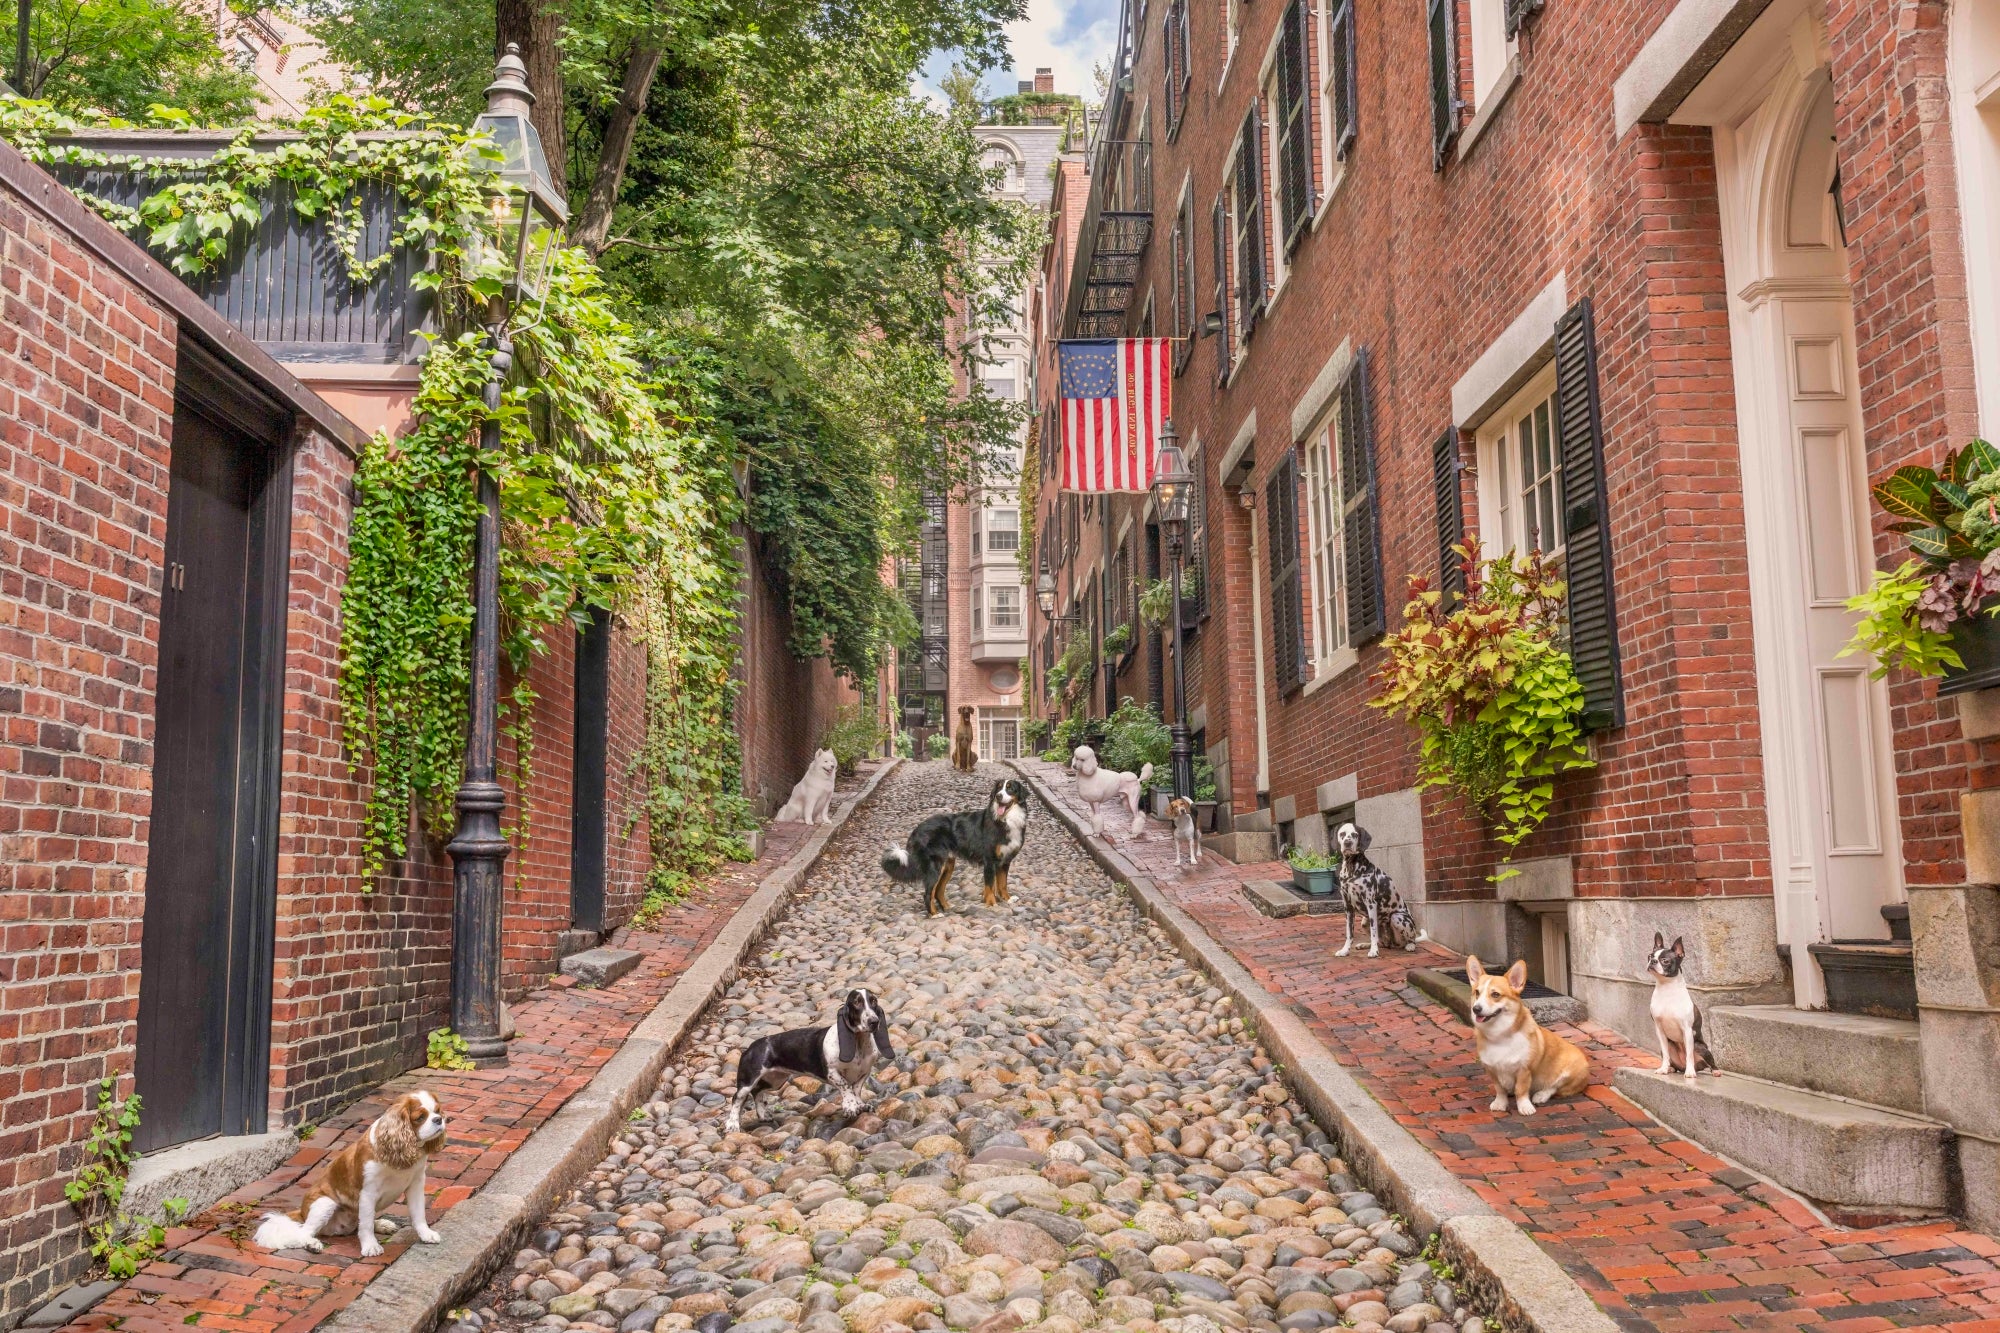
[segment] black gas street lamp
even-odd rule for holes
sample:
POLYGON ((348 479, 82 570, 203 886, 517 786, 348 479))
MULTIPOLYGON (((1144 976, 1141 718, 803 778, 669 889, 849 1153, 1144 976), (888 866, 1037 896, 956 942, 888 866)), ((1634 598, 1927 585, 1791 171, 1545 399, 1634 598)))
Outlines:
POLYGON ((478 149, 475 166, 482 169, 501 244, 470 256, 477 277, 498 278, 501 287, 488 299, 487 327, 492 349, 484 395, 473 586, 474 605, 469 720, 462 780, 456 796, 457 824, 447 849, 455 862, 451 1025, 475 1065, 488 1067, 507 1063, 506 1043, 502 1035, 502 931, 506 861, 511 847, 500 826, 505 794, 496 779, 498 672, 498 580, 500 505, 497 478, 485 462, 501 447, 499 411, 503 384, 514 359, 506 323, 515 306, 544 296, 546 268, 568 211, 552 187, 547 161, 528 113, 534 101, 517 45, 510 43, 497 65, 485 112, 474 123, 492 142, 478 149))
POLYGON ((1185 799, 1193 797, 1193 780, 1191 734, 1186 723, 1183 632, 1181 610, 1184 545, 1194 480, 1187 467, 1171 420, 1162 421, 1155 462, 1155 474, 1151 489, 1157 518, 1168 546, 1172 575, 1172 597, 1174 718, 1171 727, 1171 764, 1175 797, 1185 799))

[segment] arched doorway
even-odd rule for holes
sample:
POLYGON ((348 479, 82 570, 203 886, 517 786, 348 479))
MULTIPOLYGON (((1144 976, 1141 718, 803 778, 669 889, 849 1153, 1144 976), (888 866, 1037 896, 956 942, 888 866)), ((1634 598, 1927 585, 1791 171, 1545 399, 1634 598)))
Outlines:
POLYGON ((1844 602, 1866 586, 1874 565, 1864 436, 1835 138, 1834 96, 1826 68, 1824 22, 1811 3, 1775 4, 1690 101, 1690 117, 1714 126, 1743 482, 1761 737, 1777 933, 1790 950, 1797 1004, 1823 1008, 1826 985, 1808 946, 1825 941, 1886 939, 1891 932, 1881 910, 1904 900, 1887 691, 1863 656, 1840 657, 1856 620, 1844 602))

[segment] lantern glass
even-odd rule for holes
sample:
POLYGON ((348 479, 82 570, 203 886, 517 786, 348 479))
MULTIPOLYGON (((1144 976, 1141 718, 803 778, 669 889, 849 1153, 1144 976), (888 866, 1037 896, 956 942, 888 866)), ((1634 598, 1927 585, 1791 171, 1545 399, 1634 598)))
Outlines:
POLYGON ((1051 573, 1044 568, 1038 576, 1035 593, 1037 604, 1044 616, 1051 615, 1054 609, 1056 594, 1055 582, 1051 573))
POLYGON ((511 300, 539 300, 546 292, 549 265, 568 209, 554 192, 540 136, 524 111, 496 105, 475 120, 475 130, 483 131, 491 145, 474 143, 475 165, 488 173, 489 206, 492 210, 498 241, 492 252, 477 255, 477 269, 484 275, 505 281, 511 300))
POLYGON ((1155 474, 1152 490, 1159 521, 1170 530, 1179 530, 1187 521, 1192 477, 1187 471, 1182 453, 1171 434, 1163 433, 1156 455, 1155 474))

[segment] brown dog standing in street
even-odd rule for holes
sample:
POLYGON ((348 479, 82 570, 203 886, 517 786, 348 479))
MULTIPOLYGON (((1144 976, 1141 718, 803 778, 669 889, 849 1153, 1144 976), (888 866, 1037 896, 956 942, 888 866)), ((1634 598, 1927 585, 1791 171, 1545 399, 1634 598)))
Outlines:
POLYGON ((974 710, 971 705, 961 705, 959 709, 959 720, 954 732, 950 755, 953 766, 962 772, 969 773, 973 772, 977 762, 972 718, 974 710))

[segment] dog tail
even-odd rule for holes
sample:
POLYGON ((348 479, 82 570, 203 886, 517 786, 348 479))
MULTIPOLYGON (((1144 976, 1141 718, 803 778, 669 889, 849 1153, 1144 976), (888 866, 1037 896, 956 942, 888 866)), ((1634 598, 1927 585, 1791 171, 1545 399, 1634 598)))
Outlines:
POLYGON ((278 1212, 266 1213, 253 1238, 255 1245, 268 1250, 278 1250, 306 1248, 314 1238, 303 1224, 302 1218, 278 1212))
POLYGON ((1137 776, 1141 783, 1149 781, 1153 775, 1154 767, 1149 761, 1143 764, 1137 776))
POLYGON ((903 845, 893 845, 886 850, 881 859, 882 868, 891 879, 903 882, 917 882, 926 878, 924 869, 903 845))

